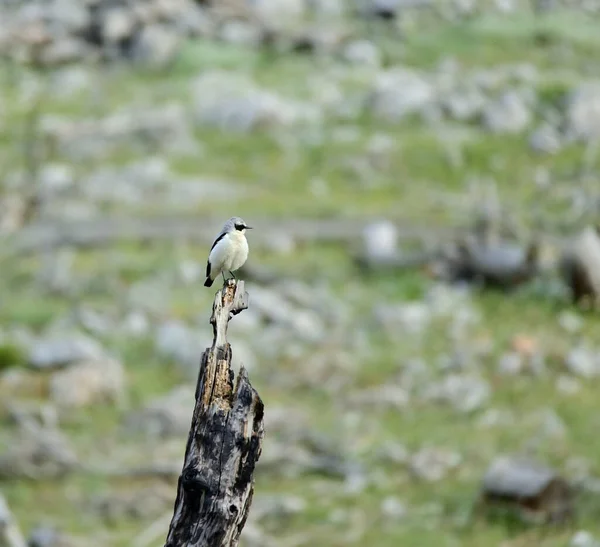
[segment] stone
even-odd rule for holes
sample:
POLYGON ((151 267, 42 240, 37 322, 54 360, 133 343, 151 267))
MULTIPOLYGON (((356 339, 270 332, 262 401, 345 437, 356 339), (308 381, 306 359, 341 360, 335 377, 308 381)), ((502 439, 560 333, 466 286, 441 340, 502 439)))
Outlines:
POLYGON ((68 334, 60 335, 56 334, 41 338, 33 342, 29 352, 28 360, 30 365, 35 368, 44 369, 51 369, 65 366, 79 361, 101 359, 104 355, 104 351, 101 345, 95 340, 82 334, 68 334))
POLYGON ((442 106, 444 110, 451 119, 462 122, 468 122, 477 118, 482 113, 487 101, 484 94, 474 87, 470 87, 466 89, 448 93, 442 97, 442 106))
POLYGON ((569 139, 577 140, 587 142, 594 140, 600 137, 600 82, 583 82, 567 95, 566 102, 565 116, 566 120, 566 134, 569 139))
POLYGON ((468 413, 472 412, 482 407, 489 399, 491 395, 491 389, 489 383, 484 379, 472 374, 464 373, 465 374, 455 373, 447 376, 442 380, 427 387, 424 393, 425 399, 443 402, 450 404, 459 412, 468 413))
POLYGON ((396 497, 392 496, 388 496, 382 501, 380 506, 381 512, 385 518, 390 518, 395 520, 400 519, 406 516, 407 512, 406 505, 396 497))
POLYGON ((402 304, 380 304, 375 307, 373 313, 378 324, 391 334, 397 336, 398 330, 411 334, 423 334, 429 326, 432 319, 432 315, 427 305, 421 301, 415 301, 402 304))
POLYGON ((321 119, 321 110, 313 105, 284 98, 272 92, 261 89, 252 80, 241 74, 219 70, 205 72, 194 81, 192 90, 196 123, 201 126, 211 126, 228 131, 246 133, 262 128, 277 127, 289 127, 298 124, 318 123, 321 119))
POLYGON ((492 133, 519 133, 528 127, 532 118, 531 112, 526 103, 518 93, 513 91, 503 93, 497 100, 488 103, 482 114, 482 119, 483 127, 492 133))
POLYGON ((195 389, 189 385, 182 385, 173 389, 165 395, 152 401, 142 409, 133 411, 125 418, 124 425, 127 431, 134 432, 140 432, 149 437, 156 438, 162 438, 175 437, 184 438, 189 431, 195 402, 195 389))
POLYGON ((462 457, 459 453, 445 449, 430 447, 424 447, 416 453, 410 458, 409 467, 412 474, 419 479, 429 482, 437 482, 445 478, 448 473, 458 467, 462 461, 462 457))
POLYGON ((77 468, 79 464, 78 459, 67 437, 57 429, 49 429, 27 428, 12 437, 10 445, 4 452, 0 453, 0 478, 12 479, 16 478, 41 479, 59 478, 64 476, 77 468))
POLYGON ((121 406, 126 393, 126 380, 124 368, 121 362, 115 359, 104 358, 95 360, 86 360, 54 373, 50 379, 49 390, 51 400, 60 407, 67 408, 80 408, 102 402, 111 402, 121 406))
POLYGON ((512 351, 504 354, 499 358, 497 369, 500 374, 507 376, 514 376, 518 375, 523 371, 524 365, 522 356, 517 352, 512 351))
POLYGON ((197 370, 204 350, 210 342, 208 339, 203 344, 199 333, 195 332, 181 321, 172 320, 159 325, 155 335, 157 351, 164 358, 172 359, 187 369, 197 370))
POLYGON ((363 231, 363 244, 365 253, 369 259, 383 259, 396 256, 398 250, 397 246, 398 238, 398 231, 396 227, 392 222, 385 220, 381 220, 367 225, 363 231))
POLYGON ((180 49, 181 41, 180 36, 171 28, 164 25, 155 24, 153 25, 145 26, 137 36, 132 49, 131 56, 134 61, 155 68, 164 68, 174 61, 180 49))
POLYGON ((344 49, 342 54, 344 59, 351 64, 356 65, 362 65, 374 67, 377 67, 381 65, 381 56, 377 46, 370 41, 366 40, 356 40, 347 44, 344 49))
POLYGON ((572 348, 567 354, 565 358, 565 365, 568 370, 577 376, 588 379, 598 376, 600 373, 600 353, 584 345, 579 345, 581 346, 572 348))
POLYGON ((411 115, 424 115, 428 109, 434 106, 436 99, 435 88, 423 76, 412 70, 401 68, 394 68, 376 75, 372 89, 367 98, 367 104, 375 116, 386 121, 397 122, 402 120, 411 115))
POLYGON ((535 152, 543 154, 556 154, 562 147, 560 134, 555 126, 549 123, 543 123, 530 134, 529 141, 529 147, 535 152))
POLYGON ((570 334, 575 334, 581 331, 584 325, 584 319, 579 315, 569 311, 562 311, 558 317, 558 322, 561 328, 570 334))
POLYGON ((600 547, 600 541, 596 540, 594 536, 589 532, 585 530, 578 530, 572 537, 569 543, 569 547, 600 547))

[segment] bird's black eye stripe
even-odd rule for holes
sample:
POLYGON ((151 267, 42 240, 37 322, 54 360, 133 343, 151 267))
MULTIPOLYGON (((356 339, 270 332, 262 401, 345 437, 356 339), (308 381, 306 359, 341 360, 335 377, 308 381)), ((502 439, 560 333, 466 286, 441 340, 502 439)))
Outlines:
POLYGON ((236 224, 235 225, 236 230, 240 230, 240 231, 244 229, 245 227, 245 225, 243 224, 238 224, 240 223, 236 224))

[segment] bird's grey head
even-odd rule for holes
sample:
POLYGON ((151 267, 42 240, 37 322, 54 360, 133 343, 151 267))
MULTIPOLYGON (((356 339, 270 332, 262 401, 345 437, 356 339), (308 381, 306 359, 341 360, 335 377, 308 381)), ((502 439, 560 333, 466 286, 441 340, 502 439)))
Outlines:
POLYGON ((223 232, 228 233, 236 230, 244 233, 246 229, 252 229, 252 227, 248 226, 244 220, 240 217, 231 217, 225 224, 223 228, 223 232))

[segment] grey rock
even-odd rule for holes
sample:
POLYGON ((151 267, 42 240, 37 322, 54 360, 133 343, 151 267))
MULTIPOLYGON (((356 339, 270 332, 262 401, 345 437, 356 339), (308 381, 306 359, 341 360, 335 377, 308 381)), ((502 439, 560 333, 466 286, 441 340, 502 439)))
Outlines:
POLYGON ((428 306, 420 300, 403 304, 381 304, 376 306, 373 311, 375 320, 379 325, 390 333, 397 337, 398 330, 411 334, 423 334, 429 325, 432 319, 432 315, 428 306))
POLYGON ((428 109, 434 106, 436 98, 434 86, 418 73, 408 69, 396 68, 381 73, 376 77, 371 91, 367 99, 367 104, 376 117, 388 121, 397 122, 411 115, 424 115, 428 109))
POLYGON ((475 119, 482 113, 488 99, 476 87, 470 87, 466 89, 448 93, 447 95, 444 95, 441 103, 443 108, 451 119, 462 122, 467 122, 475 119))
POLYGON ((582 317, 574 312, 566 311, 562 311, 558 317, 558 322, 562 329, 571 334, 574 334, 580 332, 584 325, 584 321, 582 317))
POLYGON ((566 133, 569 138, 586 142, 596 139, 600 137, 600 82, 586 82, 581 84, 567 95, 565 116, 566 118, 566 133))
POLYGON ((57 70, 52 74, 51 87, 54 95, 59 98, 64 99, 70 98, 84 91, 91 91, 94 85, 94 79, 90 70, 81 66, 69 66, 57 70))
POLYGON ((556 380, 555 386, 557 390, 560 394, 569 396, 573 396, 577 394, 581 391, 581 383, 576 379, 570 376, 564 375, 560 375, 556 380))
POLYGON ((101 31, 104 40, 109 43, 116 43, 124 40, 130 37, 133 33, 136 22, 135 17, 133 12, 125 7, 113 7, 112 9, 104 10, 102 20, 102 27, 101 31))
POLYGON ((245 133, 261 128, 272 127, 289 127, 298 124, 318 123, 321 119, 321 110, 313 105, 284 98, 272 92, 261 89, 249 78, 237 73, 215 70, 201 75, 193 82, 194 112, 196 122, 202 126, 214 126, 224 130, 245 133))
POLYGON ((21 431, 18 435, 14 435, 9 448, 0 454, 0 478, 12 479, 17 478, 42 479, 61 477, 78 468, 78 459, 67 437, 58 430, 33 428, 21 431))
POLYGON ((130 413, 125 419, 124 424, 127 431, 140 432, 150 437, 166 438, 171 437, 184 437, 189 432, 195 401, 195 389, 189 385, 182 385, 175 388, 165 395, 152 401, 142 409, 130 413))
POLYGON ((493 133, 518 133, 527 128, 531 121, 532 117, 530 110, 526 103, 520 95, 513 91, 503 93, 496 101, 488 103, 483 112, 482 117, 482 121, 484 128, 493 133))
POLYGON ((363 241, 364 251, 368 258, 373 259, 384 259, 396 256, 398 250, 397 246, 398 236, 398 231, 396 227, 392 222, 386 220, 382 220, 370 224, 366 226, 363 232, 363 241))
POLYGON ((600 373, 600 353, 584 345, 580 345, 579 347, 572 348, 567 354, 565 358, 565 364, 568 370, 577 376, 588 379, 598 376, 600 373))
POLYGON ((72 365, 66 369, 55 372, 50 379, 49 390, 51 400, 58 406, 66 408, 80 408, 101 402, 112 402, 122 406, 126 392, 126 378, 124 368, 121 362, 115 359, 102 359, 88 360, 72 365))
POLYGON ((53 527, 44 525, 39 525, 32 530, 28 538, 28 547, 82 547, 81 543, 76 541, 68 535, 53 527))
POLYGON ((142 337, 148 334, 150 327, 150 323, 147 315, 139 311, 131 311, 124 318, 120 328, 123 332, 131 336, 137 336, 142 337))
POLYGON ((64 335, 52 335, 36 340, 32 345, 29 351, 29 356, 28 360, 31 366, 42 369, 50 369, 60 367, 71 364, 75 362, 87 360, 100 359, 104 356, 104 351, 102 347, 98 342, 91 338, 81 334, 66 334, 64 335))
POLYGON ((220 38, 225 42, 241 46, 250 46, 255 47, 259 45, 262 37, 260 28, 245 21, 237 20, 225 21, 221 27, 219 34, 220 38))
POLYGON ((352 406, 360 407, 371 406, 380 408, 404 409, 409 405, 410 397, 406 390, 401 387, 392 385, 384 384, 384 385, 362 390, 350 396, 349 401, 352 406))
POLYGON ((447 403, 451 405, 460 412, 468 413, 476 410, 482 407, 489 399, 491 395, 491 389, 489 383, 482 378, 471 374, 451 374, 439 382, 431 385, 425 390, 424 395, 426 399, 447 403))
POLYGON ((499 360, 497 368, 499 373, 506 376, 512 376, 519 375, 523 371, 524 365, 522 356, 516 352, 509 352, 502 355, 499 360))
POLYGON ((193 369, 199 366, 201 356, 206 346, 202 343, 200 334, 194 331, 180 321, 172 320, 162 324, 157 328, 156 337, 156 344, 157 350, 162 357, 172 359, 186 368, 193 369))
POLYGON ((86 45, 83 41, 76 38, 64 37, 56 40, 42 50, 39 59, 43 64, 52 66, 65 64, 81 60, 88 54, 88 49, 86 45))
POLYGON ((407 509, 405 504, 400 500, 396 497, 392 496, 387 496, 381 503, 380 509, 384 517, 389 519, 390 518, 395 520, 405 517, 407 513, 407 509))
POLYGON ((42 192, 46 199, 59 195, 72 188, 75 181, 73 170, 69 165, 60 163, 46 163, 41 170, 37 182, 42 192))
POLYGON ((179 51, 181 43, 181 38, 174 29, 166 26, 156 24, 142 28, 136 39, 131 54, 132 58, 137 62, 155 68, 164 68, 174 61, 179 51))
POLYGON ((595 537, 589 532, 585 530, 579 530, 571 538, 569 543, 569 547, 600 547, 600 541, 595 539, 595 537))
POLYGON ((545 123, 533 131, 529 138, 529 144, 532 150, 538 153, 547 154, 555 154, 562 148, 561 137, 556 127, 549 123, 545 123))
POLYGON ((381 62, 381 55, 376 45, 367 40, 355 40, 346 45, 343 51, 343 58, 348 62, 355 65, 364 65, 374 67, 380 66, 381 62))
POLYGON ((413 475, 420 479, 430 482, 436 482, 442 480, 451 471, 457 468, 462 463, 462 457, 459 453, 445 449, 430 447, 424 447, 412 456, 409 463, 409 468, 413 475))

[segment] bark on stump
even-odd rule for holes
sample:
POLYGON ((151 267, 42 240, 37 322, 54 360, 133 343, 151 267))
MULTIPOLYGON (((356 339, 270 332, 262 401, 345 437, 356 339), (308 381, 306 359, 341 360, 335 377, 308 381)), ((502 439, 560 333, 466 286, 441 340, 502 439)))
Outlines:
POLYGON ((242 366, 235 382, 231 364, 232 351, 226 337, 229 320, 248 307, 248 294, 244 291, 244 281, 229 280, 216 295, 211 320, 214 335, 212 346, 205 351, 202 358, 196 391, 196 399, 182 473, 179 478, 177 497, 165 547, 236 547, 247 518, 253 495, 253 472, 261 453, 263 434, 263 404, 258 394, 250 384, 246 370, 242 366))

